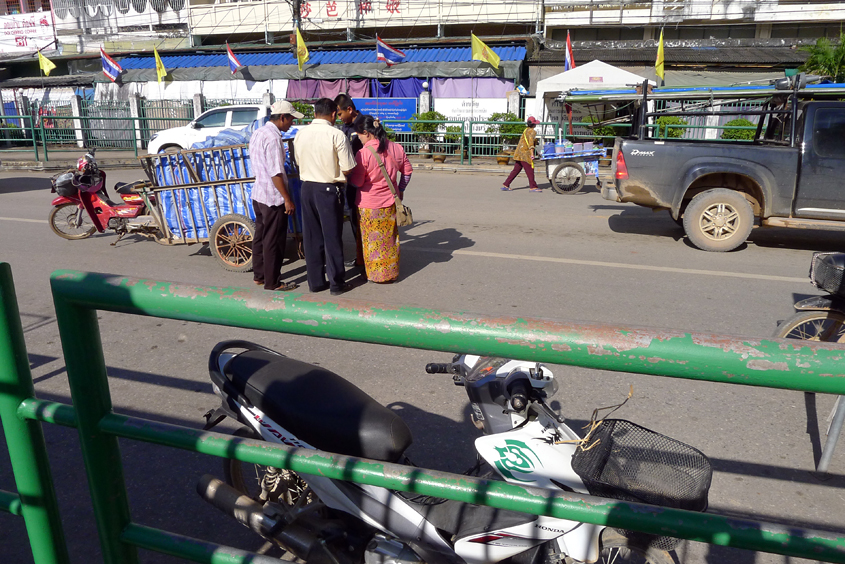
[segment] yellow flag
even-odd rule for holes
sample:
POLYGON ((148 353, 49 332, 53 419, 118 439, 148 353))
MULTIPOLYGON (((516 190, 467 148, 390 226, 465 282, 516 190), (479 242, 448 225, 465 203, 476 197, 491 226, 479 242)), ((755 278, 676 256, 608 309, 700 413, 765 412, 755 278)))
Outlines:
POLYGON ((298 66, 299 70, 302 71, 304 64, 308 61, 310 57, 309 52, 306 45, 304 40, 300 32, 299 28, 296 28, 296 54, 298 66))
POLYGON ((159 83, 163 81, 166 76, 167 76, 168 72, 161 59, 158 53, 156 48, 154 48, 155 65, 157 77, 159 83))
POLYGON ((43 71, 46 76, 48 76, 52 70, 56 68, 56 65, 46 57, 42 55, 40 51, 38 52, 39 66, 42 71, 43 71))
POLYGON ((656 60, 655 65, 655 71, 657 76, 662 80, 664 80, 664 49, 663 34, 663 30, 661 30, 656 60))
POLYGON ((473 34, 471 34, 471 44, 472 60, 475 60, 487 62, 497 70, 499 67, 500 57, 488 46, 473 34))

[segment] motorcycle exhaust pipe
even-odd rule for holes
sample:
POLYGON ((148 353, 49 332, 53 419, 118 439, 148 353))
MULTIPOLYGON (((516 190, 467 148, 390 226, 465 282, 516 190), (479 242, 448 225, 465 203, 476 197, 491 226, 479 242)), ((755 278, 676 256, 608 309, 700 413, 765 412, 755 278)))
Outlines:
POLYGON ((230 516, 251 530, 262 536, 267 533, 274 523, 266 523, 263 511, 263 506, 250 498, 242 494, 227 484, 211 475, 207 474, 202 476, 197 484, 197 492, 201 498, 217 509, 230 516))
POLYGON ((338 560, 328 555, 329 549, 321 543, 315 534, 296 524, 285 525, 279 532, 271 532, 278 522, 265 515, 261 504, 242 494, 224 482, 207 473, 198 480, 196 489, 201 498, 222 512, 231 517, 262 537, 276 540, 297 557, 310 563, 319 563, 336 564, 338 560))

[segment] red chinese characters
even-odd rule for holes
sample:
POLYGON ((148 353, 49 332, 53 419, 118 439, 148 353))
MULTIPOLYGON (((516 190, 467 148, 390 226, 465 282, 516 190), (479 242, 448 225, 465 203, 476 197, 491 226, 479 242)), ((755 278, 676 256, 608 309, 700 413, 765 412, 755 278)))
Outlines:
POLYGON ((307 2, 302 2, 300 6, 300 15, 302 18, 306 18, 310 16, 312 9, 310 3, 310 2, 305 1, 307 2))
POLYGON ((400 13, 400 0, 386 0, 386 5, 385 7, 388 12, 392 14, 396 14, 400 13))
POLYGON ((326 1, 326 9, 327 17, 338 17, 337 1, 326 1))
POLYGON ((358 6, 358 10, 359 14, 371 13, 373 11, 372 6, 371 0, 360 0, 358 6))

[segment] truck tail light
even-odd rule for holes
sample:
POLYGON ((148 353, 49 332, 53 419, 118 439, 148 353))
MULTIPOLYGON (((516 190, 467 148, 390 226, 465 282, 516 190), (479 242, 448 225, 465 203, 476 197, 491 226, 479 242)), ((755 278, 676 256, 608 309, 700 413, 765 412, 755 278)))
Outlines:
POLYGON ((626 164, 623 153, 620 148, 617 154, 616 161, 616 168, 615 179, 628 179, 628 173, 626 164))

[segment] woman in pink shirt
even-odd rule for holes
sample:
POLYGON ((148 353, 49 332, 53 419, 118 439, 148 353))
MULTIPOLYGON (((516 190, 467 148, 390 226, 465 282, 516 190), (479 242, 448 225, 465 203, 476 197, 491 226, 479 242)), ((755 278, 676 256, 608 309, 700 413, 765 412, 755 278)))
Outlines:
POLYGON ((398 180, 402 171, 402 189, 407 183, 405 171, 411 168, 409 162, 407 168, 401 168, 394 155, 399 156, 395 148, 401 146, 389 142, 385 131, 377 119, 368 116, 356 125, 356 131, 364 146, 356 155, 357 166, 348 177, 349 182, 359 187, 356 202, 359 211, 366 275, 370 281, 380 283, 392 282, 399 277, 399 235, 396 220, 395 199, 379 163, 383 164, 389 178, 401 199, 403 194, 398 180))

